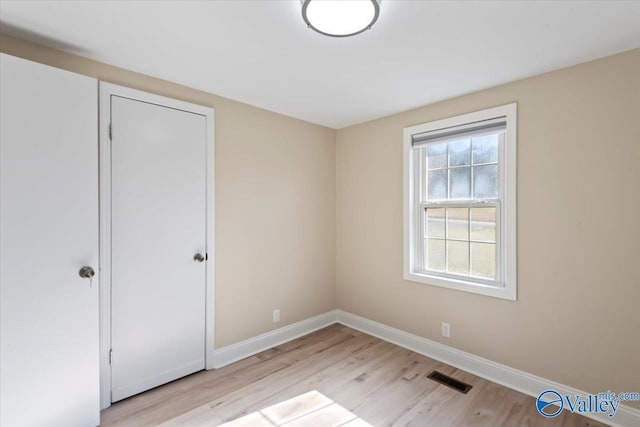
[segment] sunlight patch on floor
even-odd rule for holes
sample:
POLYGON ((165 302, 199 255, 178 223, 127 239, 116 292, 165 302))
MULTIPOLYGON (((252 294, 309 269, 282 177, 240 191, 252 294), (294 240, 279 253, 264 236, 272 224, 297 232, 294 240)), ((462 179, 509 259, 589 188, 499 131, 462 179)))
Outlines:
POLYGON ((221 427, 271 427, 275 426, 292 427, 373 427, 354 414, 315 390, 287 400, 221 425, 221 427))

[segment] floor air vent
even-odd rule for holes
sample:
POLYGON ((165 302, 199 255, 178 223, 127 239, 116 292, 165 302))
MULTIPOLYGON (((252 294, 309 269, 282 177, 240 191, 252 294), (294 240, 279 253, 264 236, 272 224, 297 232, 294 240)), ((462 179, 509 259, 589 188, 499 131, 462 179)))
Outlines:
POLYGON ((464 383, 442 373, 438 371, 432 371, 427 377, 431 379, 446 386, 465 394, 473 387, 471 385, 464 383))

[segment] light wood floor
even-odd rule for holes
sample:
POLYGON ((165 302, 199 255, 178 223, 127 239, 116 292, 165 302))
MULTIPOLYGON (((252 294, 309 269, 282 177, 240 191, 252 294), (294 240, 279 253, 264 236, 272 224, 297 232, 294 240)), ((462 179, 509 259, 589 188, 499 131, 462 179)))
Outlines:
POLYGON ((117 403, 101 413, 102 426, 216 426, 241 418, 228 426, 247 426, 304 425, 316 427, 331 426, 456 426, 600 426, 604 425, 566 411, 556 418, 546 419, 537 413, 533 398, 355 330, 336 324, 217 370, 200 372, 117 403), (465 395, 430 380, 426 376, 435 369, 472 385, 472 389, 465 395))

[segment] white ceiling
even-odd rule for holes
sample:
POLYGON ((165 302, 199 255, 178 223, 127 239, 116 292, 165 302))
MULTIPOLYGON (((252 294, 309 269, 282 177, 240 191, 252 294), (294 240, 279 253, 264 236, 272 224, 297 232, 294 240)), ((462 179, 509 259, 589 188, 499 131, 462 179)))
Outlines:
POLYGON ((598 1, 580 2, 558 1, 382 1, 380 18, 372 30, 351 38, 331 38, 315 33, 303 24, 299 0, 214 1, 19 1, 1 0, 0 5, 1 32, 213 93, 294 117, 334 128, 339 128, 507 82, 640 47, 640 1, 598 1))

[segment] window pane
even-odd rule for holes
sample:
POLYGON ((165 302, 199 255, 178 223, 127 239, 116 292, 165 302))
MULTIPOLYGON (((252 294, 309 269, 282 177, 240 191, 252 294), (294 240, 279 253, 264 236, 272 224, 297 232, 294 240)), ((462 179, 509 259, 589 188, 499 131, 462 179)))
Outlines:
POLYGON ((499 134, 495 134, 493 135, 489 135, 478 137, 472 139, 472 148, 473 164, 490 163, 498 163, 498 156, 499 134))
POLYGON ((437 143, 427 145, 427 159, 428 169, 443 168, 447 167, 447 142, 437 143))
POLYGON ((426 268, 432 270, 445 271, 445 266, 446 262, 445 257, 445 240, 438 240, 426 239, 426 268))
POLYGON ((428 171, 428 200, 442 200, 447 198, 447 169, 442 169, 440 170, 436 170, 428 171))
POLYGON ((445 208, 428 208, 426 214, 426 218, 427 220, 425 237, 438 238, 445 238, 445 208))
POLYGON ((496 242, 496 208, 492 207, 488 208, 472 208, 470 213, 471 219, 471 240, 492 242, 496 242))
POLYGON ((450 175, 450 199, 470 199, 470 182, 471 178, 470 171, 470 167, 460 167, 460 168, 449 169, 450 175))
POLYGON ((496 245, 491 243, 471 243, 471 256, 472 260, 471 271, 472 276, 495 279, 496 267, 496 245))
POLYGON ((489 198, 498 198, 498 165, 486 165, 484 166, 477 166, 473 167, 474 179, 474 198, 478 199, 489 198))
POLYGON ((449 166, 455 166, 468 165, 470 164, 471 150, 471 141, 468 139, 465 140, 453 141, 449 143, 449 166))
POLYGON ((458 239, 467 240, 469 239, 468 216, 469 208, 447 208, 447 224, 448 230, 447 239, 458 239))
POLYGON ((447 241, 447 271, 456 274, 469 275, 469 243, 467 242, 447 241))

